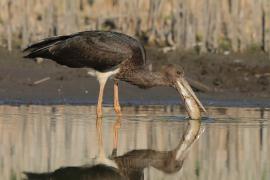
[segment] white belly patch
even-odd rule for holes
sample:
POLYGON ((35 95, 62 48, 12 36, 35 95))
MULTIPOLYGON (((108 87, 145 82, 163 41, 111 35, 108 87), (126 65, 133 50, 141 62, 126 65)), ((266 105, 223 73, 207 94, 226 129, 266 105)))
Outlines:
POLYGON ((107 79, 113 76, 119 72, 119 68, 116 69, 111 71, 105 72, 100 72, 93 69, 88 69, 88 74, 97 78, 97 80, 101 83, 106 83, 107 79))

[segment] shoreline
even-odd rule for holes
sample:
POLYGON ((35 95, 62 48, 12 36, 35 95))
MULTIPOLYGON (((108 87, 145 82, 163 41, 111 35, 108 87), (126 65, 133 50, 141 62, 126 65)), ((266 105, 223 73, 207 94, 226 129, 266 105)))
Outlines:
MULTIPOLYGON (((147 48, 147 59, 153 63, 153 67, 161 67, 162 64, 169 63, 179 64, 184 68, 186 77, 190 78, 205 85, 214 91, 208 92, 195 92, 198 96, 205 106, 225 106, 270 107, 270 61, 266 54, 239 54, 226 55, 208 54, 198 55, 191 52, 174 51, 165 53, 156 48, 147 48)), ((86 69, 74 69, 59 65, 49 60, 38 63, 33 60, 22 58, 22 53, 18 51, 8 52, 6 49, 0 48, 0 104, 20 105, 25 104, 60 104, 95 105, 97 100, 98 90, 98 85, 97 80, 86 74, 86 69)), ((124 82, 119 82, 119 94, 121 105, 145 105, 149 104, 175 105, 182 104, 179 94, 173 88, 163 87, 157 87, 143 90, 124 82)), ((104 100, 105 104, 111 104, 113 99, 113 84, 110 80, 106 85, 104 100)))
MULTIPOLYGON (((227 99, 214 97, 205 97, 208 95, 203 95, 199 94, 198 96, 204 106, 209 107, 239 107, 256 108, 254 107, 263 108, 270 108, 270 103, 269 99, 257 98, 242 99, 236 98, 231 98, 227 99)), ((13 106, 30 105, 42 105, 40 106, 47 105, 71 105, 82 106, 87 105, 92 106, 96 106, 98 100, 92 99, 82 99, 68 98, 60 99, 62 98, 54 99, 48 98, 50 99, 0 99, 0 105, 9 105, 13 106)), ((167 98, 159 99, 160 100, 154 99, 149 99, 149 97, 144 100, 142 99, 137 100, 132 98, 128 99, 124 96, 124 100, 120 100, 120 105, 124 107, 133 106, 151 106, 155 105, 170 106, 184 106, 183 102, 180 98, 176 96, 175 98, 165 99, 167 98)), ((113 101, 112 96, 104 99, 103 105, 111 107, 113 106, 113 101)))

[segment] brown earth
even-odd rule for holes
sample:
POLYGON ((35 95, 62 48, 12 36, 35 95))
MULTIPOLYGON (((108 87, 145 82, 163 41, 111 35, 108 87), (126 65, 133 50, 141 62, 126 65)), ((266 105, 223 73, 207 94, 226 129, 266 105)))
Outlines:
MULTIPOLYGON (((166 53, 156 48, 147 48, 147 55, 149 60, 155 65, 159 66, 165 63, 173 63, 180 64, 184 69, 187 77, 204 84, 212 90, 208 92, 198 92, 199 96, 205 104, 210 105, 270 106, 270 58, 264 53, 228 54, 230 55, 216 54, 206 54, 198 55, 192 52, 171 51, 166 53)), ((88 76, 85 69, 71 69, 46 60, 40 63, 27 59, 22 59, 22 55, 19 51, 7 52, 7 50, 2 48, 0 52, 0 103, 23 104, 35 103, 36 104, 74 103, 83 104, 91 104, 96 102, 98 91, 98 84, 94 78, 88 76), (51 78, 34 86, 33 83, 44 78, 51 78)), ((178 103, 179 99, 179 95, 171 88, 158 87, 147 90, 142 90, 123 82, 120 85, 120 101, 125 104, 165 104, 178 103)), ((112 84, 110 81, 105 92, 105 103, 112 103, 112 84)))

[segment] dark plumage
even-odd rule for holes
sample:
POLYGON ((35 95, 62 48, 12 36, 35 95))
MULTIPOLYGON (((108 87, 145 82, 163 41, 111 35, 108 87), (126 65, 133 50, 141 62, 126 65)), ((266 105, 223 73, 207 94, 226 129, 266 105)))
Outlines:
POLYGON ((120 33, 107 31, 86 31, 68 35, 62 36, 58 36, 45 39, 39 42, 32 44, 23 51, 29 53, 23 57, 28 58, 35 58, 39 57, 44 58, 51 59, 62 65, 65 65, 69 67, 76 68, 88 67, 103 72, 108 71, 113 68, 118 66, 121 63, 126 60, 132 59, 136 64, 141 65, 145 65, 145 51, 142 45, 135 39, 129 36, 120 33))
POLYGON ((48 38, 33 44, 26 48, 23 52, 27 53, 24 58, 36 58, 38 57, 50 59, 62 65, 65 65, 72 68, 87 68, 92 69, 89 74, 96 76, 100 84, 100 90, 97 111, 97 115, 98 117, 102 115, 102 102, 104 89, 107 79, 111 76, 115 76, 114 95, 114 104, 115 110, 119 115, 121 112, 118 97, 118 84, 116 80, 120 80, 128 82, 141 88, 148 88, 156 86, 169 86, 177 89, 181 93, 187 107, 188 112, 191 117, 196 119, 200 117, 200 112, 199 107, 205 110, 184 78, 184 74, 181 67, 169 64, 164 66, 160 71, 153 72, 146 68, 146 61, 145 50, 142 44, 137 40, 127 35, 121 33, 108 31, 86 31, 69 35, 59 36, 48 38))
MULTIPOLYGON (((24 172, 28 180, 94 180, 98 179, 99 180, 140 180, 144 179, 145 168, 152 167, 167 174, 171 174, 179 172, 182 167, 190 148, 203 132, 201 128, 201 122, 197 120, 189 120, 189 125, 181 139, 179 139, 179 143, 174 149, 166 151, 158 151, 150 149, 142 149, 132 150, 120 156, 117 156, 117 147, 113 149, 110 160, 111 161, 115 162, 116 166, 114 167, 109 164, 105 165, 106 160, 100 163, 102 164, 96 164, 92 166, 85 166, 65 167, 57 169, 53 172, 44 173, 40 173, 24 172)), ((98 137, 102 137, 98 140, 104 139, 103 138, 101 131, 97 131, 99 132, 98 137)), ((102 145, 102 150, 98 150, 104 152, 103 145, 100 141, 98 145, 102 145)))
POLYGON ((99 165, 90 166, 74 167, 66 167, 60 168, 54 171, 55 172, 43 173, 38 173, 24 172, 25 176, 26 174, 27 180, 127 180, 127 178, 123 177, 116 168, 101 164, 97 164, 99 165))

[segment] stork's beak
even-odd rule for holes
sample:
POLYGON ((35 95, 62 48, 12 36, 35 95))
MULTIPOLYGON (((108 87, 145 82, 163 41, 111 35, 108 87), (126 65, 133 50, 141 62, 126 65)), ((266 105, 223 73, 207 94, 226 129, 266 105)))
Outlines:
POLYGON ((201 117, 201 110, 205 112, 207 111, 205 109, 197 97, 187 81, 186 81, 183 76, 176 81, 176 87, 178 91, 181 95, 185 104, 187 111, 191 119, 200 119, 201 117))

